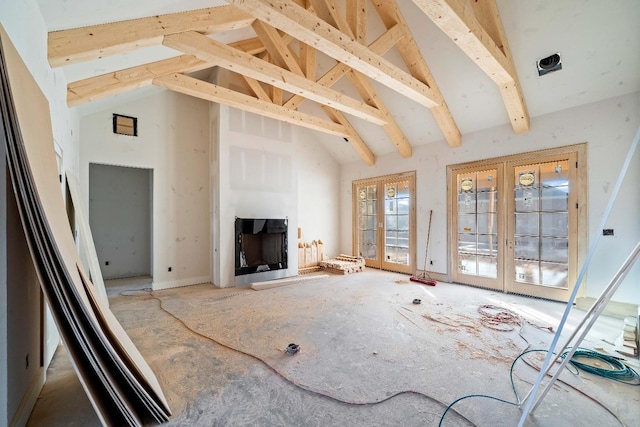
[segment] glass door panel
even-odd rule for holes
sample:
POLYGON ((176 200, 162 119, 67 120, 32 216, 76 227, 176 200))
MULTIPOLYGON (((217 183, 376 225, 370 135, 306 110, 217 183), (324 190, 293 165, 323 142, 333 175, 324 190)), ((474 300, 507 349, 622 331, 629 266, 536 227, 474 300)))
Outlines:
POLYGON ((384 183, 385 206, 384 213, 385 217, 384 222, 385 236, 384 249, 383 268, 398 271, 403 271, 411 264, 410 225, 411 199, 411 183, 409 179, 396 182, 390 182, 384 183))
POLYGON ((378 225, 377 214, 378 210, 377 203, 377 185, 368 185, 355 188, 358 202, 358 217, 357 240, 358 243, 357 254, 363 257, 369 262, 379 265, 378 252, 378 225))
POLYGON ((575 205, 574 185, 576 169, 568 166, 575 164, 574 155, 569 153, 565 156, 529 164, 509 164, 509 181, 513 194, 511 218, 509 228, 509 269, 506 286, 510 291, 548 298, 566 300, 569 294, 576 265, 572 261, 577 250, 577 239, 570 239, 571 231, 577 228, 577 209, 569 209, 575 205))
POLYGON ((415 172, 357 181, 353 183, 355 212, 354 223, 354 252, 365 258, 366 266, 413 274, 415 266, 415 172))
POLYGON ((586 144, 571 146, 448 167, 451 276, 454 282, 480 286, 510 292, 564 301, 569 297, 575 282, 579 260, 586 254, 586 203, 587 196, 586 179, 586 144))
POLYGON ((499 287, 498 279, 501 275, 498 266, 499 262, 498 253, 498 236, 499 232, 498 221, 498 189, 499 175, 498 168, 487 168, 483 170, 472 170, 458 172, 455 177, 456 199, 457 203, 453 207, 456 213, 452 215, 455 224, 454 228, 457 232, 455 236, 456 241, 453 246, 457 248, 454 258, 454 281, 495 288, 499 287))
POLYGON ((568 238, 568 177, 566 172, 568 168, 568 160, 519 166, 513 169, 515 185, 514 189, 515 201, 515 257, 516 265, 514 281, 521 283, 567 288, 568 238))

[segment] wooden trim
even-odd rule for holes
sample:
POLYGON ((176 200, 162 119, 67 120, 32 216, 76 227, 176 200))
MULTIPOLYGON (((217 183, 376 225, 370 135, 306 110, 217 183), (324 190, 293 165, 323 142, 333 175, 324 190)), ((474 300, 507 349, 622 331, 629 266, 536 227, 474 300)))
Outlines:
POLYGON ((344 137, 349 135, 342 125, 325 120, 262 100, 219 86, 180 74, 160 77, 153 80, 154 85, 195 97, 227 105, 257 114, 273 118, 323 132, 344 137))
POLYGON ((161 44, 165 35, 190 31, 196 31, 206 34, 248 27, 256 19, 233 6, 220 6, 210 8, 129 20, 74 29, 51 32, 48 35, 48 58, 51 66, 55 67, 88 61, 126 52, 145 47, 161 44))
POLYGON ((354 69, 362 73, 395 91, 429 108, 438 105, 430 88, 382 57, 376 54, 350 37, 290 0, 228 0, 233 4, 258 18, 291 35, 303 42, 312 46, 340 62, 348 64, 354 69))
POLYGON ((319 103, 324 104, 374 123, 381 125, 386 123, 386 116, 377 109, 342 94, 268 62, 220 43, 196 32, 187 32, 179 34, 169 35, 164 38, 163 45, 191 54, 205 61, 215 62, 220 66, 229 70, 240 73, 287 91, 302 95, 319 103))

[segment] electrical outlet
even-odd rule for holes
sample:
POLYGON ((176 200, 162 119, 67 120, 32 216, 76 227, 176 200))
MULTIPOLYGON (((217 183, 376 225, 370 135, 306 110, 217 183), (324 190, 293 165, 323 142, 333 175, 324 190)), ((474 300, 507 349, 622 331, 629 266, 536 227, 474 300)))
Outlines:
POLYGON ((430 260, 430 265, 433 265, 434 263, 434 261, 432 260, 430 260))
POLYGON ((105 264, 107 266, 111 263, 108 261, 106 261, 105 264))
POLYGON ((172 271, 172 267, 168 267, 168 272, 171 272, 172 271))
POLYGON ((603 229, 602 234, 604 236, 614 236, 614 229, 603 229))

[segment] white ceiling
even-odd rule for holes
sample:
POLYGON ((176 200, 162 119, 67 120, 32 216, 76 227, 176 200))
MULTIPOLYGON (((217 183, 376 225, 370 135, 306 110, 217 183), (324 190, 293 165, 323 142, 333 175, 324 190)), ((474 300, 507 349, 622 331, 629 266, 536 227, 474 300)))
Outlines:
MULTIPOLYGON (((497 0, 503 23, 529 112, 533 117, 640 90, 640 26, 636 23, 640 15, 640 0, 497 0), (561 54, 563 67, 561 71, 538 77, 535 60, 557 52, 561 54)), ((510 123, 497 86, 463 53, 409 0, 397 1, 428 64, 462 134, 466 133, 510 123)), ((48 30, 52 31, 227 4, 219 0, 107 0, 97 1, 75 0, 38 0, 48 30)), ((444 139, 428 109, 374 82, 375 86, 413 147, 444 139)), ((69 82, 177 55, 175 51, 161 45, 113 57, 65 67, 65 73, 69 82)), ((352 123, 376 155, 394 152, 395 148, 378 126, 353 118, 352 123)), ((343 163, 360 159, 342 138, 315 133, 336 159, 343 163)), ((157 88, 145 88, 137 91, 78 107, 81 115, 108 108, 135 97, 145 96, 157 88)), ((214 35, 216 39, 227 42, 253 36, 251 28, 239 31, 214 35)), ((369 7, 369 38, 373 39, 383 30, 373 7, 369 7)), ((356 93, 344 78, 335 88, 356 97, 356 93)), ((403 68, 399 55, 392 51, 384 57, 403 68)), ((300 110, 321 114, 321 110, 306 102, 300 110)), ((331 60, 320 61, 319 68, 331 66, 331 60)))

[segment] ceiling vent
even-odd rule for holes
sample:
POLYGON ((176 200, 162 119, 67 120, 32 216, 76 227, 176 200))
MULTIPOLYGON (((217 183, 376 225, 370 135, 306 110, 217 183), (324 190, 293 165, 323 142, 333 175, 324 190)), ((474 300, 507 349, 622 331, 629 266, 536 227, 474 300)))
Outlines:
POLYGON ((558 52, 554 54, 549 56, 538 60, 536 64, 537 64, 538 75, 542 76, 549 73, 560 70, 562 69, 562 65, 561 58, 558 52))
POLYGON ((113 132, 117 134, 132 136, 137 136, 137 118, 133 117, 116 114, 113 114, 113 132))

